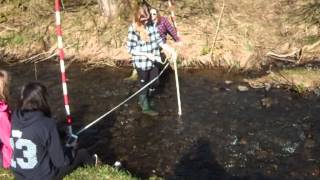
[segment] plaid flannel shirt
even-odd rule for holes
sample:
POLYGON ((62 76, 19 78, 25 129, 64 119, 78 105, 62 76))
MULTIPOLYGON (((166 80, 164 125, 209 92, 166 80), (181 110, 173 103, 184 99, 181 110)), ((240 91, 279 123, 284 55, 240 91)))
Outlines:
POLYGON ((161 61, 160 52, 160 46, 162 46, 163 42, 160 36, 156 27, 157 26, 151 25, 147 25, 146 28, 147 29, 150 41, 148 42, 143 41, 140 37, 138 32, 134 30, 136 29, 131 25, 129 28, 128 32, 128 36, 127 45, 128 51, 132 56, 133 62, 135 67, 140 69, 144 71, 152 69, 154 67, 154 63, 149 59, 147 57, 139 55, 135 55, 134 52, 152 53, 156 58, 156 61, 161 61))
POLYGON ((162 38, 163 42, 166 43, 167 38, 167 34, 168 34, 172 37, 175 42, 176 42, 180 41, 179 36, 178 38, 177 32, 174 26, 173 27, 167 18, 166 17, 162 16, 161 16, 157 23, 157 27, 161 38, 162 38))

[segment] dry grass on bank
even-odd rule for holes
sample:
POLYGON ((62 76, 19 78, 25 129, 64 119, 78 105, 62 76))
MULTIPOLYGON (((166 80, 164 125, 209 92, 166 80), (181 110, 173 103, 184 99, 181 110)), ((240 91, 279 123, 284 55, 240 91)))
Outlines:
POLYGON ((284 86, 292 88, 295 91, 302 94, 308 91, 313 91, 319 88, 320 86, 320 81, 319 79, 320 73, 319 69, 314 69, 311 67, 297 67, 297 68, 278 70, 280 71, 271 71, 267 74, 261 77, 254 78, 250 79, 245 79, 244 81, 248 83, 251 87, 256 88, 262 88, 266 87, 267 84, 272 86, 273 87, 280 87, 284 86))
MULTIPOLYGON (((291 1, 281 0, 268 1, 262 0, 226 1, 220 26, 218 26, 219 17, 223 0, 211 1, 198 1, 184 0, 177 3, 176 12, 179 30, 184 43, 183 47, 177 47, 182 60, 180 66, 205 68, 215 66, 220 66, 235 69, 255 69, 259 67, 267 52, 272 51, 280 54, 284 54, 312 43, 319 41, 319 26, 296 22, 292 20, 299 16, 291 12, 313 2, 312 0, 299 0, 291 1), (219 29, 214 48, 213 45, 217 28, 219 29)), ((74 6, 66 4, 66 8, 62 15, 62 21, 67 59, 74 59, 95 66, 115 66, 117 61, 125 61, 130 58, 125 48, 127 32, 129 21, 125 19, 116 19, 109 21, 100 14, 98 5, 93 3, 80 6, 74 6)), ((56 42, 52 2, 43 0, 37 1, 32 1, 19 7, 14 4, 6 4, 0 7, 0 33, 0 52, 8 59, 24 59, 36 54, 54 49, 56 42)), ((170 16, 165 2, 151 0, 152 4, 159 9, 163 15, 170 16)), ((312 59, 320 50, 318 45, 311 50, 305 51, 303 57, 306 61, 312 59)))

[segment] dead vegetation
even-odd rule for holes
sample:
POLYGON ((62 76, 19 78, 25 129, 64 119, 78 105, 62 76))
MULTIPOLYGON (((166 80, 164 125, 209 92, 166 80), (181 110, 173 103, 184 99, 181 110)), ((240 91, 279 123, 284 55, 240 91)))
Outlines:
MULTIPOLYGON (((279 58, 292 60, 296 63, 302 63, 315 60, 319 51, 319 34, 318 9, 313 7, 319 7, 318 3, 311 0, 285 0, 269 1, 261 0, 227 1, 223 4, 224 0, 208 1, 202 0, 196 1, 184 0, 177 2, 175 10, 179 29, 184 43, 182 47, 177 47, 181 58, 180 66, 205 68, 217 66, 226 68, 230 70, 243 70, 258 69, 264 61, 275 60, 279 58), (297 51, 300 52, 299 56, 282 57, 297 51), (269 57, 270 53, 274 56, 269 57)), ((63 34, 67 58, 87 63, 94 66, 115 66, 121 61, 128 61, 129 57, 125 48, 127 32, 127 28, 129 23, 128 14, 115 19, 109 20, 102 16, 97 1, 89 1, 82 3, 75 1, 65 1, 65 8, 62 15, 63 34)), ((50 52, 56 45, 53 8, 53 2, 45 0, 31 1, 14 0, 11 4, 3 0, 0 9, 0 40, 1 56, 7 60, 24 60, 41 53, 50 52)), ((166 1, 150 0, 152 4, 160 10, 163 15, 170 16, 166 1)), ((175 44, 170 40, 170 44, 175 44)))

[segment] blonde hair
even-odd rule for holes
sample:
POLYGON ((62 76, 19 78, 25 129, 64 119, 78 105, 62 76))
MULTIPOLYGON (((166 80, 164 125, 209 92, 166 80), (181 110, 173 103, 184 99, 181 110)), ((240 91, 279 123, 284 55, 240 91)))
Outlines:
POLYGON ((145 41, 145 42, 149 41, 149 35, 144 25, 143 21, 140 20, 149 17, 149 13, 142 7, 141 6, 137 8, 134 15, 133 26, 135 30, 139 35, 141 40, 145 41))
POLYGON ((10 78, 8 72, 4 70, 0 70, 0 100, 8 101, 6 100, 8 100, 9 92, 9 82, 10 78))

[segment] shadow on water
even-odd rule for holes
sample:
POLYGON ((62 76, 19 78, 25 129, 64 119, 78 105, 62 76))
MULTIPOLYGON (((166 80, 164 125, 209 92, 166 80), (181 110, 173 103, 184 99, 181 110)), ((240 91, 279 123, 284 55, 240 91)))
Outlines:
POLYGON ((208 140, 204 138, 199 138, 196 142, 194 146, 190 147, 189 152, 184 155, 180 160, 176 166, 174 170, 174 177, 169 177, 168 180, 189 179, 204 179, 202 180, 211 179, 219 179, 226 178, 228 175, 226 171, 216 161, 215 156, 213 153, 208 140))
MULTIPOLYGON (((284 179, 316 179, 320 174, 319 164, 320 160, 320 125, 319 121, 320 113, 319 97, 311 95, 305 96, 296 96, 286 90, 273 88, 267 94, 264 89, 250 89, 244 93, 237 90, 238 85, 247 85, 241 80, 247 76, 208 70, 186 70, 179 73, 183 117, 177 119, 177 103, 174 76, 171 72, 162 78, 162 91, 154 97, 155 108, 161 114, 157 117, 151 117, 141 114, 136 97, 128 102, 80 135, 80 145, 99 154, 103 161, 111 165, 116 161, 120 161, 125 169, 138 176, 144 178, 155 175, 169 179, 273 179, 277 177, 284 179), (224 83, 231 79, 231 84, 224 83)), ((67 70, 71 112, 74 121, 73 128, 77 131, 117 105, 138 89, 137 83, 127 83, 122 80, 130 74, 129 69, 115 68, 97 68, 85 71, 83 66, 73 63, 67 70)), ((37 78, 48 86, 50 96, 49 100, 55 117, 58 121, 61 129, 65 126, 65 115, 58 62, 46 62, 37 64, 37 78)), ((12 74, 12 99, 9 103, 14 105, 18 95, 20 87, 27 82, 36 78, 33 64, 24 64, 11 66, 0 63, 0 67, 9 70, 12 74)))
POLYGON ((190 147, 188 152, 180 159, 178 163, 175 167, 173 176, 166 178, 169 180, 228 180, 280 180, 279 178, 273 177, 269 177, 265 176, 260 173, 256 173, 252 175, 240 177, 230 175, 217 161, 213 150, 210 144, 210 141, 206 138, 199 138, 194 145, 190 147))

